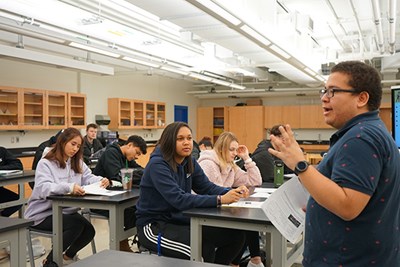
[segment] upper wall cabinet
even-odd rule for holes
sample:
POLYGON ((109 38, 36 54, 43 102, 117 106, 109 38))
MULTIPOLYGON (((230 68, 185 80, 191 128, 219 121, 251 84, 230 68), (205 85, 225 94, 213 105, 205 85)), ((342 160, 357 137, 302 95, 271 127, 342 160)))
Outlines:
POLYGON ((299 128, 300 126, 300 107, 298 106, 265 106, 264 109, 264 128, 269 129, 273 127, 274 125, 283 124, 289 124, 293 128, 299 128))
POLYGON ((68 120, 67 93, 63 92, 51 91, 47 91, 47 111, 48 129, 63 129, 67 127, 68 120))
POLYGON ((124 129, 147 129, 164 128, 166 123, 165 114, 165 103, 130 99, 118 98, 108 98, 108 114, 110 117, 110 123, 108 127, 111 129, 119 130, 124 129))
POLYGON ((216 140, 217 140, 219 136, 223 131, 227 131, 229 126, 228 123, 229 122, 228 117, 228 107, 199 107, 197 110, 197 139, 199 140, 206 136, 211 137, 214 144, 216 140))
POLYGON ((304 105, 300 106, 300 128, 301 128, 308 129, 306 128, 315 129, 331 129, 332 127, 325 123, 323 112, 321 105, 304 105))
POLYGON ((86 95, 84 94, 72 93, 68 93, 68 126, 70 127, 81 128, 85 128, 86 126, 86 95))
POLYGON ((21 104, 19 105, 20 109, 19 111, 20 115, 19 125, 25 129, 43 129, 46 125, 46 117, 45 119, 46 111, 46 91, 42 90, 28 89, 20 90, 20 96, 19 100, 21 104))
POLYGON ((23 130, 62 129, 68 127, 82 128, 86 127, 86 95, 80 94, 33 89, 6 87, 0 87, 0 130, 23 130))
POLYGON ((18 111, 19 113, 18 106, 18 99, 19 91, 17 88, 7 87, 0 87, 0 129, 9 130, 17 130, 19 126, 18 121, 19 123, 18 111))

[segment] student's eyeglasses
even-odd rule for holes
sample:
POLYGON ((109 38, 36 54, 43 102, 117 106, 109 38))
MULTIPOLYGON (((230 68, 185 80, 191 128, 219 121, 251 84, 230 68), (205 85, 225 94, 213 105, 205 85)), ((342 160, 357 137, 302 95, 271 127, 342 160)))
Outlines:
POLYGON ((321 90, 320 91, 320 98, 322 98, 325 94, 328 98, 332 98, 336 92, 342 92, 353 93, 357 93, 358 91, 354 89, 345 89, 335 88, 331 88, 327 89, 325 88, 321 90))

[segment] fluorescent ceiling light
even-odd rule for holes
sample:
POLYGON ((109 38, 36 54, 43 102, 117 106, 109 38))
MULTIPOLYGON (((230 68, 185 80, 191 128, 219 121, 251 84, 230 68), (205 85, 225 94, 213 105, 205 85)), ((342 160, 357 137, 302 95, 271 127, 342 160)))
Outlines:
POLYGON ((190 77, 201 80, 209 82, 213 81, 213 79, 204 75, 202 75, 195 73, 190 73, 189 76, 190 77))
POLYGON ((228 21, 232 24, 236 26, 238 26, 241 22, 241 20, 240 20, 226 10, 215 3, 209 0, 195 0, 199 3, 210 10, 223 18, 228 21))
POLYGON ((257 40, 262 43, 262 44, 267 46, 271 44, 271 42, 265 37, 253 29, 248 26, 249 25, 245 25, 240 28, 240 29, 244 30, 243 31, 251 36, 257 40))
POLYGON ((37 62, 64 67, 92 72, 109 75, 114 75, 114 69, 110 67, 90 63, 52 55, 42 53, 25 49, 18 48, 0 45, 0 54, 6 56, 37 62))
POLYGON ((286 59, 288 59, 292 56, 290 55, 286 52, 277 46, 276 45, 272 45, 270 46, 269 47, 269 48, 280 55, 286 59))
POLYGON ((320 75, 316 75, 315 78, 320 81, 323 82, 327 81, 325 79, 325 78, 320 75))
POLYGON ((129 57, 125 56, 123 57, 122 58, 122 59, 139 64, 155 68, 159 68, 160 66, 160 65, 145 61, 129 57))
POLYGON ((85 45, 79 43, 71 42, 69 45, 73 47, 89 51, 108 56, 116 58, 120 57, 120 55, 115 53, 110 52, 93 47, 85 45))
POLYGON ((118 51, 125 52, 129 54, 130 54, 154 61, 160 62, 164 61, 162 59, 158 57, 152 56, 144 52, 139 52, 132 50, 120 47, 119 46, 118 51))
POLYGON ((305 71, 309 74, 313 76, 317 75, 316 74, 315 72, 307 67, 303 69, 305 70, 303 71, 305 71))
POLYGON ((225 86, 229 86, 232 84, 229 82, 216 79, 213 79, 212 81, 213 83, 225 86))
POLYGON ((232 88, 242 90, 247 89, 245 88, 247 87, 236 84, 233 83, 229 86, 232 88))
POLYGON ((184 75, 185 76, 189 74, 189 72, 177 69, 167 67, 163 66, 162 65, 161 69, 171 72, 178 74, 184 75))
POLYGON ((16 21, 21 22, 21 23, 24 22, 24 18, 23 18, 20 16, 19 16, 9 13, 2 11, 0 11, 0 16, 6 18, 16 21))

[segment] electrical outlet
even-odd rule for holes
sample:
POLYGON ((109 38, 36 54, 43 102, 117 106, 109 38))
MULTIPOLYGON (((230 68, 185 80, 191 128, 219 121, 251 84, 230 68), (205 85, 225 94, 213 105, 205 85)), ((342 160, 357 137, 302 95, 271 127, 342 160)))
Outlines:
POLYGON ((11 137, 11 143, 15 143, 15 138, 13 137, 11 137))
POLYGON ((19 139, 18 135, 15 139, 17 144, 18 142, 19 144, 19 139))

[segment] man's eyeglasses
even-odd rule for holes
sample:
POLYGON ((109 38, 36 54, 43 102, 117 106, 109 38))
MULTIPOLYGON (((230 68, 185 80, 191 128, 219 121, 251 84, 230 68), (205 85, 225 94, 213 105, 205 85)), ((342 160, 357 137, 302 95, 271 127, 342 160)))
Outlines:
POLYGON ((320 98, 322 98, 325 94, 328 98, 332 98, 336 92, 342 92, 353 93, 357 93, 358 91, 354 89, 346 89, 334 88, 331 88, 327 89, 321 89, 320 92, 320 98))

